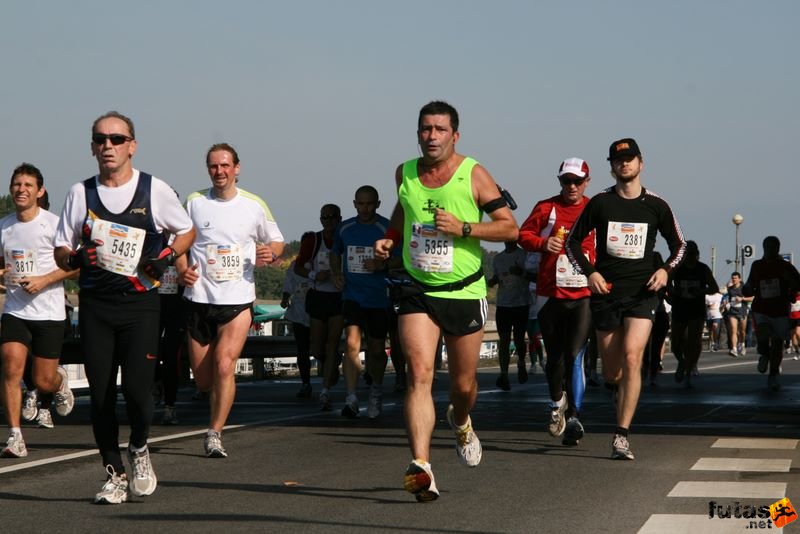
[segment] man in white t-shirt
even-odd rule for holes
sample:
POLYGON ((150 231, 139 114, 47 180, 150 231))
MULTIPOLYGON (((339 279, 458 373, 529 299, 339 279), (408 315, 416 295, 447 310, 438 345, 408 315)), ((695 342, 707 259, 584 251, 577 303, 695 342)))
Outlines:
POLYGON ((20 458, 28 455, 20 425, 21 393, 20 385, 29 352, 32 358, 32 376, 35 387, 41 393, 53 393, 57 412, 62 416, 71 413, 75 399, 69 387, 66 370, 58 366, 64 335, 66 313, 65 309, 63 281, 74 273, 57 268, 53 255, 53 240, 58 222, 57 216, 39 207, 37 201, 45 193, 43 175, 34 165, 23 163, 13 171, 9 189, 16 211, 0 220, 0 248, 4 258, 0 274, 4 275, 6 297, 1 322, 3 402, 10 433, 5 447, 0 452, 0 457, 20 458))
POLYGON ((222 444, 221 433, 233 404, 236 389, 234 372, 236 362, 244 346, 252 320, 252 306, 255 300, 254 268, 272 263, 283 252, 284 239, 265 202, 257 196, 237 187, 240 163, 236 150, 226 142, 211 146, 207 153, 205 162, 213 187, 190 194, 186 202, 186 209, 197 230, 197 237, 187 257, 177 263, 180 281, 186 286, 184 296, 189 302, 189 317, 188 322, 190 363, 198 389, 210 392, 210 423, 204 443, 206 457, 223 458, 228 456, 222 444))
POLYGON ((493 276, 488 281, 488 287, 498 285, 495 317, 499 339, 498 350, 500 373, 495 384, 505 392, 511 389, 508 377, 508 370, 510 362, 510 344, 513 337, 518 359, 518 381, 523 384, 528 377, 525 365, 525 353, 526 349, 525 338, 530 302, 528 291, 528 280, 526 276, 525 265, 527 253, 517 245, 516 241, 505 242, 505 249, 494 256, 493 263, 493 276))
POLYGON ((721 305, 723 296, 721 291, 725 287, 721 287, 719 292, 714 294, 705 296, 706 312, 706 323, 709 336, 709 347, 712 352, 719 350, 722 318, 721 305))

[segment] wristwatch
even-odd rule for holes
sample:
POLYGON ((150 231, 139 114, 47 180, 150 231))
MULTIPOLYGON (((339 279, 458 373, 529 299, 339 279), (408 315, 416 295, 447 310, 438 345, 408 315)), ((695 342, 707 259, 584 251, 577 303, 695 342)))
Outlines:
POLYGON ((469 237, 471 233, 472 229, 470 223, 466 222, 464 222, 462 229, 462 237, 469 237))

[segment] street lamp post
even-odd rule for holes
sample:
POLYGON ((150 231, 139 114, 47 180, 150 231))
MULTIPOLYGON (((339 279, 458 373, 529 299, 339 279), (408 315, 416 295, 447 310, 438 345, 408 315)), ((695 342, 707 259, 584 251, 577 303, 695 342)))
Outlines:
POLYGON ((744 219, 741 214, 735 214, 732 219, 732 221, 735 226, 735 243, 736 249, 735 256, 734 264, 735 262, 735 271, 740 273, 740 263, 741 259, 740 255, 739 236, 739 227, 742 223, 744 219))

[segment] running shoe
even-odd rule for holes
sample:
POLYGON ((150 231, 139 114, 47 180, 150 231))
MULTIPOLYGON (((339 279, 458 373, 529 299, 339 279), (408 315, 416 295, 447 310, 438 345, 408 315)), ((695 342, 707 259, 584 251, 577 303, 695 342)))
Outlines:
POLYGON ((54 393, 53 401, 57 412, 60 416, 65 416, 70 414, 74 406, 74 396, 69 386, 68 374, 65 368, 59 366, 56 371, 62 376, 62 381, 60 389, 54 393))
POLYGON ((683 361, 679 361, 675 373, 674 378, 676 383, 681 383, 684 379, 686 374, 685 370, 685 366, 683 361))
POLYGON ((612 452, 611 457, 612 459, 627 460, 634 460, 634 455, 630 449, 629 443, 627 437, 617 434, 615 434, 612 445, 612 452))
POLYGON ((584 429, 581 423, 577 417, 574 416, 569 418, 566 424, 564 435, 562 440, 562 444, 568 446, 577 446, 580 440, 584 435, 584 429))
POLYGON ((310 383, 304 383, 298 391, 296 395, 296 398, 304 399, 311 398, 312 392, 312 387, 310 383))
POLYGON ((768 376, 768 387, 773 391, 779 391, 781 388, 781 386, 778 379, 778 374, 771 374, 769 375, 768 376))
POLYGON ((439 496, 439 492, 436 486, 433 473, 430 464, 422 460, 414 460, 409 465, 404 476, 404 489, 415 496, 418 502, 428 502, 436 500, 439 496))
POLYGON ((525 365, 524 359, 520 359, 517 363, 518 370, 517 375, 518 379, 518 383, 523 384, 527 382, 529 377, 527 369, 525 365))
POLYGON ((38 395, 36 390, 30 390, 25 393, 25 395, 22 406, 21 415, 23 419, 30 422, 36 420, 38 413, 38 395))
POLYGON ((759 355, 757 366, 758 372, 762 374, 766 372, 768 368, 769 362, 769 355, 759 355))
POLYGON ((452 405, 449 405, 446 416, 449 425, 456 435, 456 449, 457 455, 461 464, 470 467, 475 467, 480 463, 482 456, 482 449, 480 441, 473 430, 470 417, 463 428, 459 428, 454 419, 454 409, 452 405))
POLYGON ((747 350, 745 345, 742 343, 743 344, 739 344, 739 349, 738 351, 740 356, 744 356, 747 354, 747 350))
POLYGON ((511 387, 507 374, 502 374, 497 377, 496 383, 496 387, 497 387, 504 391, 510 391, 511 387))
POLYGON ((382 414, 382 387, 376 384, 373 384, 370 389, 368 407, 367 412, 369 419, 376 419, 382 414))
POLYGON ((344 406, 341 411, 341 415, 348 418, 353 419, 357 418, 359 413, 358 401, 356 395, 348 395, 344 406))
POLYGON ((135 452, 128 448, 128 456, 133 472, 133 478, 130 484, 130 491, 137 496, 145 496, 150 495, 155 491, 157 484, 157 478, 155 474, 150 459, 149 450, 146 446, 143 451, 135 452))
POLYGON ((94 504, 118 504, 126 502, 128 498, 128 480, 125 473, 117 475, 113 467, 109 464, 106 469, 108 474, 108 478, 100 492, 95 495, 94 504))
POLYGON ((332 411, 332 405, 330 399, 329 393, 325 392, 321 392, 319 397, 319 401, 321 406, 321 411, 332 411))
POLYGON ((730 357, 736 358, 738 357, 738 353, 735 349, 731 349, 728 353, 730 357))
POLYGON ((180 422, 178 420, 175 406, 165 405, 162 420, 162 425, 176 425, 180 422))
POLYGON ((0 457, 7 458, 22 458, 28 455, 27 449, 21 433, 10 433, 5 447, 0 452, 0 457))
POLYGON ((45 428, 50 429, 54 428, 54 425, 51 413, 49 409, 42 408, 40 409, 36 419, 37 424, 39 428, 45 428))
POLYGON ((221 436, 220 432, 210 431, 207 435, 204 441, 204 449, 207 458, 225 458, 228 456, 226 451, 222 444, 221 436))
POLYGON ((564 433, 566 424, 565 415, 567 404, 565 394, 563 393, 559 402, 551 401, 549 405, 550 418, 547 427, 551 436, 556 437, 561 435, 564 433))

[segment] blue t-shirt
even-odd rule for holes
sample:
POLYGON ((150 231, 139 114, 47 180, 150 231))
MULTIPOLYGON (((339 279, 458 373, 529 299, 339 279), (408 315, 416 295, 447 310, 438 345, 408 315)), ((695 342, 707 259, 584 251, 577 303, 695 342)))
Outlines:
POLYGON ((375 221, 369 224, 360 223, 356 217, 345 220, 337 228, 332 251, 342 258, 342 269, 345 279, 345 285, 343 291, 343 299, 355 301, 364 308, 386 308, 389 304, 384 271, 368 272, 363 266, 363 260, 374 257, 374 244, 376 240, 383 238, 389 226, 389 220, 377 214, 375 221))

